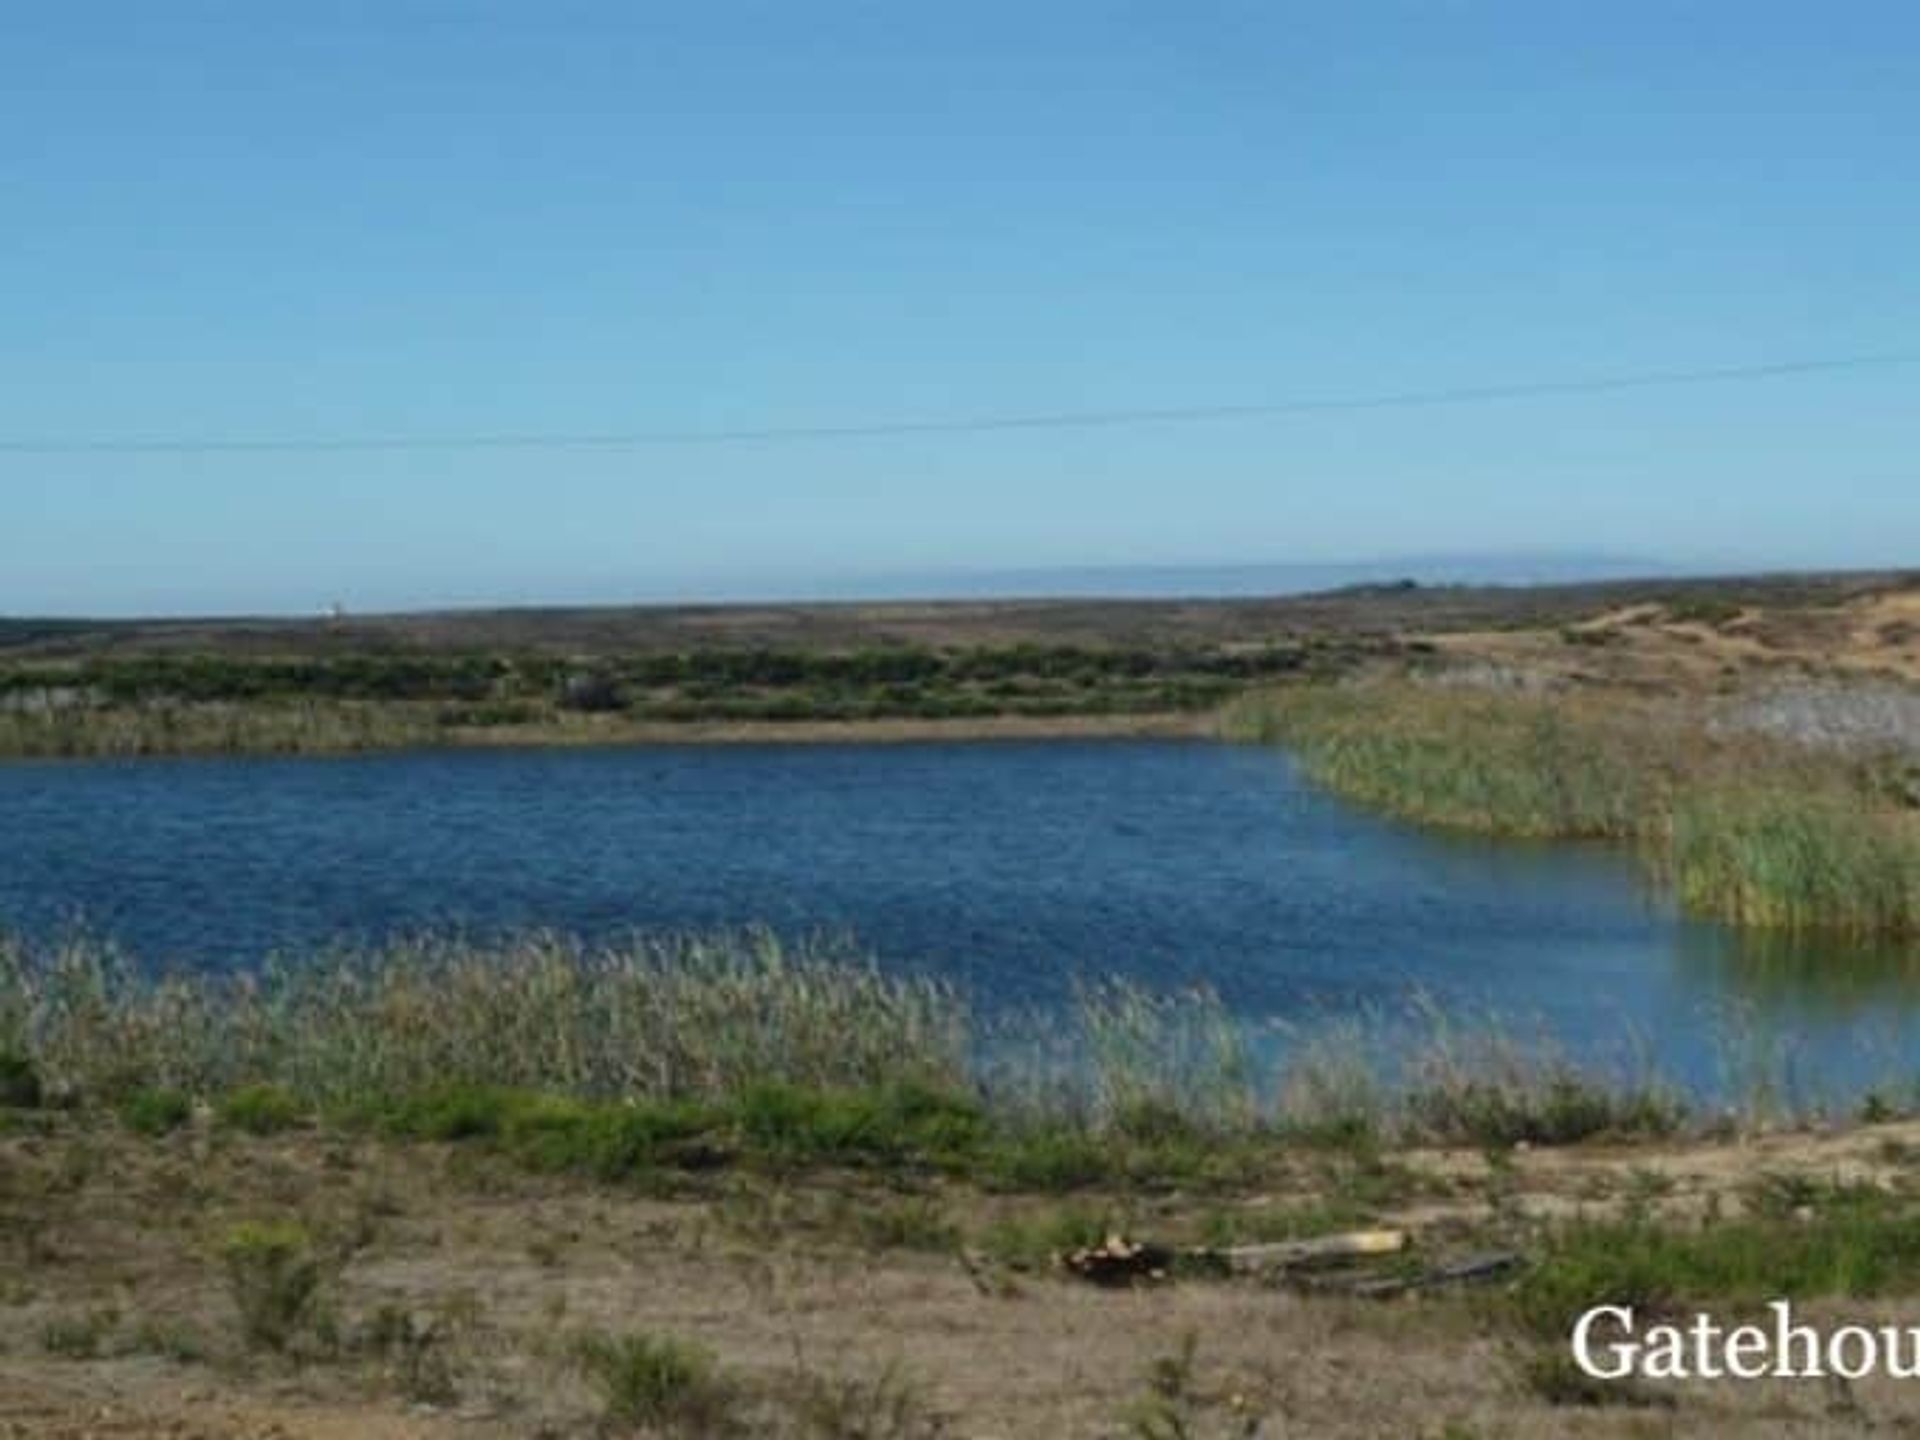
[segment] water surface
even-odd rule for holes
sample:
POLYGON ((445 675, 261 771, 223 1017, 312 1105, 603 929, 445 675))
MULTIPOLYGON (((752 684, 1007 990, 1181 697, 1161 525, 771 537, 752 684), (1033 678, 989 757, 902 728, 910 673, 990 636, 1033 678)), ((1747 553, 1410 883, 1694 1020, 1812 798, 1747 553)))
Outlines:
POLYGON ((428 752, 335 759, 199 759, 0 764, 0 924, 45 937, 80 919, 154 964, 225 967, 350 939, 453 927, 483 934, 537 925, 602 937, 637 928, 765 924, 786 933, 850 932, 884 964, 950 976, 990 1007, 1057 1004, 1080 976, 1122 975, 1163 989, 1206 983, 1243 1016, 1294 1021, 1399 1012, 1416 993, 1443 1007, 1499 1013, 1548 1027, 1575 1051, 1615 1053, 1630 1033, 1674 1073, 1706 1085, 1730 1063, 1729 1034, 1758 1025, 1834 1075, 1904 1065, 1913 1054, 1920 992, 1903 957, 1740 941, 1717 927, 1681 919, 1647 890, 1630 859, 1602 848, 1465 841, 1418 832, 1362 813, 1303 784, 1283 755, 1266 749, 1155 741, 1056 742, 428 752))

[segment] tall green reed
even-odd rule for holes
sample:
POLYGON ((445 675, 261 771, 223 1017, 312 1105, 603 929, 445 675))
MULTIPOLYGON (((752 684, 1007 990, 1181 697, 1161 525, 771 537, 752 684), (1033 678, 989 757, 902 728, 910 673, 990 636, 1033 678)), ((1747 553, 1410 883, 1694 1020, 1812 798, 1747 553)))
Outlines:
POLYGON ((1480 834, 1546 838, 1598 838, 1631 844, 1688 911, 1747 926, 1892 935, 1920 933, 1920 818, 1894 810, 1871 768, 1846 755, 1821 753, 1780 740, 1720 732, 1700 719, 1649 704, 1489 692, 1430 684, 1377 682, 1336 686, 1305 686, 1250 699, 1228 710, 1223 728, 1230 737, 1286 745, 1312 779, 1353 800, 1411 820, 1480 834))
POLYGON ((46 712, 0 710, 0 756, 30 758, 130 757, 179 754, 322 754, 398 748, 429 743, 443 736, 431 705, 330 700, 255 702, 153 702, 117 707, 75 708, 46 712))
MULTIPOLYGON (((1206 990, 1159 994, 1119 981, 1083 985, 1064 1010, 978 1015, 957 990, 938 981, 882 972, 847 943, 787 944, 764 930, 643 937, 599 948, 547 933, 482 944, 441 937, 274 962, 247 973, 150 975, 113 947, 81 937, 42 947, 0 937, 0 1056, 28 1062, 55 1103, 110 1107, 154 1089, 215 1099, 267 1085, 314 1112, 375 1115, 443 1095, 552 1096, 583 1103, 807 1111, 797 1095, 875 1097, 852 1118, 926 1109, 917 1096, 946 1097, 998 1136, 1074 1135, 1098 1145, 1263 1139, 1336 1144, 1423 1141, 1493 1145, 1667 1132, 1684 1121, 1689 1107, 1624 1033, 1616 1063, 1574 1059, 1546 1030, 1417 1000, 1404 1011, 1290 1024, 1249 1024, 1206 990)), ((1794 1055, 1734 1026, 1726 1044, 1727 1102, 1755 1120, 1777 1120, 1794 1104, 1844 1108, 1846 1095, 1807 1093, 1794 1055)), ((1892 1074, 1875 1087, 1886 1097, 1920 1094, 1892 1074)))
POLYGON ((638 937, 625 945, 597 948, 555 935, 535 934, 487 945, 437 937, 400 942, 377 952, 336 951, 298 962, 273 960, 256 973, 147 975, 111 946, 75 939, 38 955, 13 942, 0 975, 0 1008, 26 1049, 57 1079, 85 1093, 111 1095, 142 1084, 212 1093, 259 1081, 283 1085, 319 1105, 341 1105, 465 1084, 544 1089, 590 1098, 678 1099, 734 1092, 761 1081, 851 1088, 905 1080, 957 1085, 963 1076, 969 1019, 956 993, 937 982, 889 976, 841 952, 789 947, 766 931, 712 936, 638 937))

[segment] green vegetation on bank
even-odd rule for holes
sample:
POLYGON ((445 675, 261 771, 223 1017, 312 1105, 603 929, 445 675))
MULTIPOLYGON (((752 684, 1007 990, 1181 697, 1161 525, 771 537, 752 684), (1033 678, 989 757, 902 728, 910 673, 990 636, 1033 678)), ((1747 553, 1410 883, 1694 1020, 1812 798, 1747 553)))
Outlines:
POLYGON ((564 734, 583 720, 655 724, 1136 715, 1208 711, 1257 682, 1338 669, 1364 646, 1305 640, 1287 645, 1154 648, 1025 644, 957 649, 895 646, 841 652, 723 648, 574 660, 545 654, 455 654, 374 653, 325 658, 247 658, 194 654, 0 663, 0 755, 350 751, 416 745, 495 733, 564 734))
POLYGON ((1920 1288, 1920 1214, 1909 1197, 1870 1186, 1808 1186, 1787 1205, 1759 1186, 1744 1214, 1709 1217, 1704 1224, 1680 1225, 1641 1215, 1569 1222, 1548 1232, 1545 1259, 1525 1276, 1514 1298, 1519 1318, 1545 1339, 1564 1339, 1580 1313, 1601 1299, 1649 1313, 1667 1313, 1693 1303, 1757 1308, 1769 1299, 1910 1295, 1920 1288))
MULTIPOLYGON (((194 1294, 216 1266, 223 1309, 189 1325, 177 1309, 123 1324, 118 1310, 65 1308, 40 1322, 44 1350, 74 1360, 139 1352, 369 1365, 409 1401, 448 1404, 463 1363, 456 1297, 396 1301, 389 1266, 358 1263, 374 1244, 413 1263, 482 1205, 514 1236, 534 1263, 507 1269, 516 1287, 558 1270, 580 1233, 548 1205, 572 1187, 503 1184, 502 1164, 684 1202, 686 1221, 627 1226, 647 1263, 742 1243, 753 1258, 911 1250, 956 1255, 983 1296, 1028 1294, 1063 1253, 1119 1235, 1164 1246, 1176 1259, 1152 1284, 1228 1285, 1227 1267, 1188 1248, 1261 1244, 1386 1225, 1411 1231, 1410 1249, 1356 1276, 1393 1283, 1478 1254, 1521 1257, 1467 1296, 1436 1286, 1431 1310, 1510 1345, 1523 1385, 1555 1403, 1625 1403, 1640 1392, 1595 1386, 1563 1363, 1572 1318, 1601 1302, 1663 1315, 1698 1305, 1738 1313, 1767 1299, 1910 1295, 1920 1283, 1920 1216, 1898 1152, 1855 1181, 1806 1167, 1681 1196, 1678 1169, 1636 1166, 1604 1149, 1573 1162, 1513 1147, 1671 1138, 1690 1118, 1673 1095, 1647 1080, 1580 1070, 1499 1030, 1434 1017, 1389 1066, 1354 1034, 1326 1033, 1272 1056, 1254 1048, 1206 996, 1156 997, 1115 985, 1087 990, 1071 1015, 1031 1026, 988 1024, 941 984, 881 974, 845 950, 785 950, 764 932, 643 939, 598 951, 546 935, 489 945, 432 940, 239 975, 150 976, 85 940, 45 949, 0 939, 0 1131, 37 1178, 0 1194, 33 1273, 73 1284, 74 1258, 36 1239, 64 1209, 110 1200, 117 1224, 138 1185, 181 1198, 183 1223, 136 1226, 145 1241, 197 1230, 194 1294), (1533 1209, 1525 1186, 1556 1170, 1578 1205, 1533 1209), (428 1199, 392 1189, 377 1167, 426 1181, 428 1199), (450 1147, 431 1162, 371 1139, 450 1147), (381 1232, 411 1212, 410 1250, 381 1232), (1453 1155, 1394 1153, 1389 1146, 1455 1146, 1453 1155), (187 1164, 209 1176, 177 1189, 187 1164)), ((825 1435, 899 1433, 839 1423, 846 1414, 924 1414, 892 1380, 771 1392, 692 1344, 654 1330, 582 1329, 556 1304, 538 1312, 552 1348, 537 1352, 581 1379, 607 1425, 692 1434, 762 1433, 768 1405, 822 1407, 825 1435)), ((1153 1416, 1173 1415, 1190 1388, 1172 1362, 1156 1363, 1153 1416)))
POLYGON ((1641 833, 1671 779, 1673 761, 1641 727, 1577 715, 1563 703, 1527 695, 1385 682, 1347 687, 1303 687, 1251 697, 1228 713, 1225 729, 1236 738, 1285 744, 1299 757, 1312 779, 1347 797, 1420 823, 1488 834, 1548 838, 1632 838, 1641 833))
POLYGON ((1119 984, 1086 989, 1070 1016, 984 1021, 939 982, 885 975, 844 951, 789 952, 763 932, 651 939, 599 951, 542 935, 485 947, 430 941, 236 975, 146 976, 104 947, 79 941, 45 951, 0 941, 0 1052, 40 1102, 115 1113, 130 1130, 161 1135, 203 1101, 222 1129, 267 1135, 319 1121, 398 1136, 485 1144, 533 1168, 620 1178, 741 1163, 773 1169, 819 1165, 940 1170, 1011 1188, 1061 1190, 1108 1182, 1216 1183, 1252 1174, 1275 1143, 1361 1147, 1405 1138, 1492 1145, 1572 1142, 1592 1135, 1667 1133, 1684 1118, 1677 1100, 1649 1080, 1584 1073, 1547 1050, 1435 1022, 1392 1059, 1357 1035, 1258 1051, 1207 995, 1157 997, 1119 984))
POLYGON ((1743 925, 1885 935, 1920 934, 1920 818, 1896 808, 1873 755, 1824 754, 1783 741, 1729 733, 1647 705, 1406 683, 1296 687, 1242 700, 1228 713, 1229 734, 1288 745, 1312 778, 1345 797, 1421 823, 1496 836, 1605 839, 1631 844, 1690 911, 1743 925))

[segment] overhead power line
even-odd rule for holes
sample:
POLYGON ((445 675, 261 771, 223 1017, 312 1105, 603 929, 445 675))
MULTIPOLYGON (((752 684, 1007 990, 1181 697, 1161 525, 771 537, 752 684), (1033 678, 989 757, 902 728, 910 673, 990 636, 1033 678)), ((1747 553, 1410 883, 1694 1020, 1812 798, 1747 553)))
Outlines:
POLYGON ((879 420, 855 423, 699 429, 586 432, 541 432, 422 436, 246 437, 45 439, 0 438, 0 455, 139 455, 236 453, 610 449, 871 439, 907 436, 1105 428, 1213 422, 1313 414, 1448 406, 1747 381, 1920 364, 1920 353, 1894 353, 1797 360, 1716 368, 1658 371, 1600 377, 1395 392, 1363 396, 1288 399, 1261 403, 996 414, 970 417, 879 420))

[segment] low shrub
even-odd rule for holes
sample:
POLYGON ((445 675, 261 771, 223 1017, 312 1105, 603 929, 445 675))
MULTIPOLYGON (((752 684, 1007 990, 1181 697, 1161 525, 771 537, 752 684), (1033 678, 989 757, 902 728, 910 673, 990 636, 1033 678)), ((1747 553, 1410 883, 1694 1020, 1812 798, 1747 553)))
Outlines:
POLYGON ((751 1087, 740 1096, 736 1110, 741 1136, 755 1151, 772 1159, 884 1163, 950 1163, 976 1153, 987 1133, 987 1122, 978 1104, 969 1097, 910 1083, 892 1084, 860 1091, 830 1091, 770 1083, 751 1087))
POLYGON ((508 1109, 501 1132, 501 1143, 519 1162, 539 1170, 584 1172, 605 1179, 630 1179, 664 1164, 702 1169, 721 1153, 721 1142, 711 1138, 722 1122, 720 1113, 711 1107, 691 1102, 640 1101, 597 1104, 553 1096, 527 1096, 508 1109))
POLYGON ((1599 1136, 1643 1137, 1668 1135, 1677 1129, 1684 1115, 1676 1099, 1648 1089, 1606 1088, 1569 1071, 1522 1082, 1471 1074, 1415 1091, 1408 1097, 1409 1122, 1417 1134, 1445 1143, 1462 1143, 1485 1147, 1509 1147, 1517 1144, 1568 1145, 1599 1136))
POLYGON ((1002 1189, 1062 1192, 1089 1187, 1110 1179, 1114 1173, 1114 1150, 1098 1136, 1083 1130, 1052 1126, 1025 1130, 999 1139, 983 1156, 983 1178, 1002 1189))
POLYGON ((306 1107, 287 1089, 279 1085, 263 1083, 243 1086, 224 1096, 217 1107, 218 1118, 223 1125, 255 1135, 268 1135, 296 1127, 307 1117, 306 1107))
POLYGON ((794 1440, 943 1440, 952 1433, 944 1417, 934 1409, 921 1389, 892 1365, 868 1377, 799 1372, 780 1386, 778 1398, 782 1411, 789 1415, 794 1440))
POLYGON ((710 1352, 674 1338, 640 1333, 621 1336, 586 1335, 574 1342, 575 1364, 600 1394, 604 1418, 615 1425, 644 1427, 650 1433, 706 1439, 738 1433, 744 1425, 742 1388, 719 1370, 710 1352))
POLYGON ((221 1252, 231 1294, 240 1318, 243 1335, 249 1345, 277 1352, 286 1350, 312 1313, 320 1285, 321 1267, 307 1231, 297 1224, 280 1222, 239 1224, 225 1235, 221 1252))
POLYGON ((61 1316, 48 1320, 41 1329, 40 1338, 42 1349, 48 1354, 71 1360, 84 1360, 98 1357, 106 1350, 108 1342, 119 1323, 119 1314, 111 1308, 93 1310, 83 1315, 61 1316))
POLYGON ((187 1123, 192 1113, 192 1102, 183 1092, 165 1088, 143 1088, 132 1093, 120 1105, 120 1118, 126 1127, 138 1134, 154 1137, 169 1133, 187 1123))
POLYGON ((43 1088, 38 1069, 26 1056, 0 1051, 0 1107, 31 1109, 39 1107, 43 1099, 43 1088))

